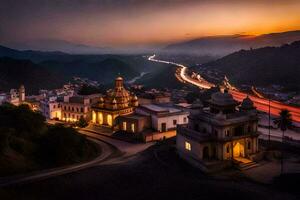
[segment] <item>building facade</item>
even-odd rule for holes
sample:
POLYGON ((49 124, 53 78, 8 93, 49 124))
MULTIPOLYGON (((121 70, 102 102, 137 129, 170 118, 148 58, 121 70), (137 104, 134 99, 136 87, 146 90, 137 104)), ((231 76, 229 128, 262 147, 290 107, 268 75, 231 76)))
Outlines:
POLYGON ((68 122, 75 122, 79 120, 82 117, 88 121, 91 119, 90 112, 91 114, 91 107, 90 98, 83 96, 74 96, 70 97, 65 95, 63 103, 62 101, 61 104, 61 120, 68 122))
POLYGON ((177 126, 178 125, 183 124, 187 124, 188 122, 188 112, 169 106, 165 106, 152 104, 145 104, 147 105, 143 105, 139 106, 136 110, 136 113, 141 115, 148 116, 150 117, 151 123, 151 128, 156 131, 161 132, 165 132, 171 130, 175 130, 177 126))
POLYGON ((57 101, 57 97, 48 97, 50 98, 46 98, 41 101, 40 102, 40 110, 42 114, 47 118, 45 119, 53 119, 60 120, 62 119, 62 115, 61 102, 59 102, 57 101))
POLYGON ((118 116, 122 116, 129 115, 133 113, 134 113, 134 108, 138 106, 138 100, 136 96, 131 94, 125 89, 124 85, 124 81, 122 77, 117 77, 115 80, 115 86, 114 88, 107 91, 106 95, 102 98, 100 98, 99 102, 95 105, 92 108, 92 122, 94 125, 98 125, 107 127, 112 128, 112 129, 117 128, 116 119, 118 116))
POLYGON ((230 165, 235 161, 242 161, 246 159, 252 160, 258 152, 258 130, 257 132, 258 118, 257 113, 252 101, 248 98, 244 99, 241 106, 232 98, 231 94, 224 92, 225 93, 217 92, 212 95, 209 101, 209 108, 203 108, 202 104, 193 104, 189 118, 189 122, 187 126, 178 126, 177 131, 177 149, 181 157, 190 162, 199 166, 204 170, 208 170, 206 164, 216 160, 219 166, 223 166, 220 163, 221 161, 230 165))

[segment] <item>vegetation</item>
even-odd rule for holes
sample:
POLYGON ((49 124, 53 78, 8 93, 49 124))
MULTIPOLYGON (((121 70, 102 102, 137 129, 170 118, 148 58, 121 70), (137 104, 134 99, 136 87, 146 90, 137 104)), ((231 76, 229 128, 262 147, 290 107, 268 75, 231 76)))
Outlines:
POLYGON ((85 137, 77 133, 74 129, 64 127, 61 125, 48 126, 45 122, 45 118, 39 113, 33 111, 26 105, 15 106, 8 104, 0 106, 0 176, 5 176, 49 167, 53 167, 87 160, 95 156, 98 152, 94 144, 85 139, 85 137))
POLYGON ((83 128, 87 126, 88 124, 88 123, 84 118, 82 115, 79 120, 76 124, 78 127, 83 128))
POLYGON ((278 127, 279 128, 280 128, 283 133, 283 138, 284 136, 284 132, 289 128, 292 126, 292 122, 291 115, 290 111, 286 109, 284 109, 278 114, 280 115, 276 120, 275 118, 274 122, 278 127))
POLYGON ((300 89, 300 67, 300 40, 289 45, 284 45, 280 47, 267 47, 258 49, 248 50, 242 50, 229 55, 222 58, 213 62, 208 63, 204 65, 204 66, 216 69, 222 72, 228 76, 231 81, 232 79, 235 83, 242 84, 249 84, 251 85, 255 82, 256 85, 266 86, 272 84, 278 84, 286 87, 290 89, 296 91, 300 89))

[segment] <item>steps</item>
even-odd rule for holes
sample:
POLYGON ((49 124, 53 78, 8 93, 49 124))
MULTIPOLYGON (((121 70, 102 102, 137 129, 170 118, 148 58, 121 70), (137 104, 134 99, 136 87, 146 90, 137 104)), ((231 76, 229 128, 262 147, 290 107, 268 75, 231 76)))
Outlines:
POLYGON ((259 166, 259 164, 251 160, 244 158, 238 158, 234 160, 235 167, 240 170, 242 171, 246 170, 259 166))
POLYGON ((259 166, 259 164, 255 162, 251 161, 253 162, 245 163, 239 163, 237 166, 238 169, 242 171, 246 170, 259 166))

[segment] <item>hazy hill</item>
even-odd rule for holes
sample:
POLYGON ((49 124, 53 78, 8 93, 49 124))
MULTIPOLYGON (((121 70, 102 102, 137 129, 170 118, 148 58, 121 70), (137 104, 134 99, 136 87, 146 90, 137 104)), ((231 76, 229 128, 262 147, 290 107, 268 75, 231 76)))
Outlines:
POLYGON ((300 40, 291 44, 278 47, 268 47, 251 50, 242 50, 229 55, 210 63, 205 64, 205 66, 217 69, 221 71, 228 76, 232 80, 238 83, 252 84, 257 85, 261 85, 278 84, 287 86, 299 90, 300 88, 300 40))
POLYGON ((180 54, 208 55, 217 56, 224 56, 239 50, 244 49, 257 48, 269 46, 278 46, 295 41, 300 40, 300 31, 291 31, 287 32, 266 34, 257 36, 243 35, 238 35, 216 36, 204 37, 183 42, 172 44, 166 47, 163 51, 171 53, 180 54))
POLYGON ((64 82, 63 77, 59 74, 50 71, 37 64, 34 63, 29 60, 18 60, 6 57, 2 57, 4 58, 0 58, 0 90, 7 91, 12 88, 19 88, 20 84, 24 84, 27 92, 32 93, 36 93, 39 89, 48 88, 55 88, 60 86, 64 82))
POLYGON ((74 76, 86 77, 92 80, 95 80, 105 84, 113 82, 114 78, 120 74, 122 76, 126 79, 130 79, 140 74, 135 68, 123 61, 115 58, 107 58, 101 61, 93 62, 86 60, 75 60, 70 62, 52 61, 46 61, 39 64, 44 65, 49 71, 53 71, 60 74, 63 74, 65 77, 70 78, 74 76))
POLYGON ((55 59, 62 59, 63 57, 67 57, 69 54, 57 51, 49 52, 38 51, 26 50, 22 51, 6 47, 0 45, 0 57, 9 57, 17 59, 27 59, 37 62, 44 60, 55 59))

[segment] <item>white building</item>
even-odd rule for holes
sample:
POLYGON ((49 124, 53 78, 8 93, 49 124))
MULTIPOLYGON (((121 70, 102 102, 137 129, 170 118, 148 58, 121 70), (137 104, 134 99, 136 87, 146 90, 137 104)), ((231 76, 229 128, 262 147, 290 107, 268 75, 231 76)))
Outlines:
POLYGON ((42 100, 40 103, 40 109, 43 115, 48 119, 55 119, 60 120, 62 119, 61 112, 62 112, 60 102, 57 101, 57 97, 53 96, 55 97, 50 97, 47 99, 42 100))
POLYGON ((152 117, 151 118, 151 127, 155 130, 161 132, 165 132, 169 130, 175 130, 178 124, 187 124, 188 122, 188 117, 189 113, 173 107, 160 105, 150 104, 146 104, 148 105, 142 105, 137 108, 136 109, 136 113, 139 114, 152 117))

